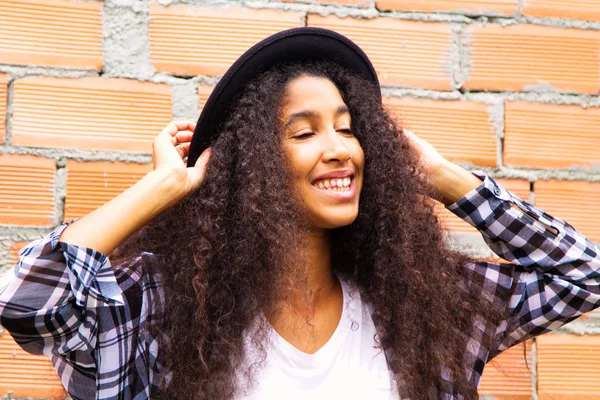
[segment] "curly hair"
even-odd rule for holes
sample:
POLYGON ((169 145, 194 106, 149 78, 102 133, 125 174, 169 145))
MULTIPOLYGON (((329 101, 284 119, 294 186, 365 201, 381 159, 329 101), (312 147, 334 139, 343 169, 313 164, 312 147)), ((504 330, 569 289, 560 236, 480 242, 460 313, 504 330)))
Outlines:
POLYGON ((401 395, 416 400, 438 397, 440 393, 453 393, 468 399, 477 398, 477 388, 465 371, 465 349, 476 318, 494 321, 503 316, 500 307, 486 301, 476 280, 465 266, 471 261, 468 257, 449 248, 428 194, 432 195, 418 168, 419 160, 399 126, 382 106, 378 87, 335 65, 317 63, 282 66, 265 73, 245 88, 213 146, 204 182, 199 189, 180 203, 157 218, 123 245, 116 254, 120 257, 132 257, 143 251, 155 254, 150 262, 152 271, 161 275, 166 295, 164 318, 154 331, 159 339, 160 356, 171 377, 161 383, 163 397, 186 399, 230 399, 240 392, 240 376, 250 381, 264 363, 269 323, 262 316, 266 311, 273 313, 294 287, 301 287, 302 278, 297 259, 307 222, 299 201, 294 199, 282 145, 281 110, 287 83, 302 75, 325 77, 335 84, 351 112, 352 128, 365 153, 364 182, 357 219, 350 225, 332 231, 332 265, 335 271, 348 277, 357 285, 364 300, 372 305, 377 332, 375 340, 384 349, 391 373, 401 395), (258 350, 249 363, 244 348, 248 341, 258 350), (448 376, 452 377, 453 387, 447 387, 448 376))

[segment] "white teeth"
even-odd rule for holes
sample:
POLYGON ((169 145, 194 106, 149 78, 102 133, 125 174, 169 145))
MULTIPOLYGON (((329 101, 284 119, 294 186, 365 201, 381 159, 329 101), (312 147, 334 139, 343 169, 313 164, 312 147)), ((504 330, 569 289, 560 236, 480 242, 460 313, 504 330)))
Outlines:
POLYGON ((335 191, 349 191, 352 179, 348 177, 342 178, 330 179, 322 180, 314 184, 317 188, 322 189, 327 189, 335 191))

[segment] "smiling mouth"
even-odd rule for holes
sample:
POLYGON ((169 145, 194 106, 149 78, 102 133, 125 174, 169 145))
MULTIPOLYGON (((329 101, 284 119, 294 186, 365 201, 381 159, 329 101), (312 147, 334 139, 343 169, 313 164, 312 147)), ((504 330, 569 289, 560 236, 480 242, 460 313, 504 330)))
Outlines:
POLYGON ((339 192, 344 192, 349 191, 354 177, 346 177, 344 178, 321 179, 316 181, 311 184, 321 190, 339 192))

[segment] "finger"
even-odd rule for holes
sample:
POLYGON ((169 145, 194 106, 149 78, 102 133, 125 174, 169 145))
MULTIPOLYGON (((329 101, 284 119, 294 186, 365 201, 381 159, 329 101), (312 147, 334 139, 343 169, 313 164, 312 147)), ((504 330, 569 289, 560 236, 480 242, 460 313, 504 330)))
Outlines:
POLYGON ((212 148, 208 147, 210 148, 205 149, 196 162, 194 167, 188 168, 189 175, 193 176, 192 180, 193 179, 196 185, 199 185, 203 181, 206 172, 207 164, 211 156, 212 148))
POLYGON ((153 146, 153 157, 155 168, 160 164, 171 165, 176 165, 182 161, 182 154, 188 152, 188 150, 178 151, 173 151, 177 145, 172 141, 176 139, 170 136, 165 130, 154 139, 153 146))
POLYGON ((175 148, 181 159, 185 159, 189 154, 190 144, 189 142, 176 146, 175 148))
POLYGON ((406 130, 403 131, 403 132, 408 139, 412 142, 417 142, 419 139, 413 132, 406 130))
POLYGON ((195 167, 200 167, 207 164, 210 158, 212 151, 212 147, 209 147, 203 151, 199 157, 195 165, 195 167))
POLYGON ((171 121, 163 130, 161 133, 167 134, 172 137, 176 135, 179 131, 194 131, 195 127, 195 123, 191 121, 171 121))
POLYGON ((408 140, 408 143, 411 148, 418 150, 422 154, 425 150, 428 144, 425 140, 419 137, 411 131, 407 131, 405 130, 404 132, 408 140))
POLYGON ((190 142, 193 136, 193 132, 189 131, 179 131, 172 139, 172 143, 175 145, 182 144, 188 142, 190 142))
POLYGON ((160 158, 161 162, 174 162, 176 163, 181 161, 181 158, 177 153, 167 150, 177 145, 179 141, 177 137, 178 132, 182 132, 182 139, 186 139, 192 135, 191 131, 195 130, 195 123, 188 121, 172 121, 156 136, 153 145, 153 158, 156 164, 157 159, 160 158))

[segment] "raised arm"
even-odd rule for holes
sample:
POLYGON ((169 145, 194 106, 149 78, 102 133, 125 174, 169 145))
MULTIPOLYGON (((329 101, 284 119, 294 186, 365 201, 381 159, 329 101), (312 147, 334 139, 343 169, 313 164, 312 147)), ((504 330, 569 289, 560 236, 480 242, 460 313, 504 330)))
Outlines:
POLYGON ((444 160, 429 144, 411 135, 412 142, 421 152, 430 180, 439 194, 439 199, 447 205, 448 209, 479 230, 492 251, 512 264, 501 264, 481 262, 468 266, 482 277, 486 291, 493 294, 504 291, 510 294, 507 305, 509 317, 495 328, 495 340, 490 352, 490 358, 502 351, 528 338, 554 330, 584 313, 600 306, 600 254, 596 246, 572 226, 564 221, 546 213, 504 189, 490 178, 483 175, 478 178, 460 167, 444 160))
POLYGON ((153 151, 154 170, 145 176, 133 186, 101 207, 71 224, 62 233, 59 240, 74 245, 91 248, 107 255, 133 234, 161 213, 178 202, 199 186, 203 179, 207 162, 210 155, 210 149, 203 153, 194 167, 186 167, 184 160, 188 153, 191 137, 195 127, 192 122, 171 122, 154 140, 153 151))
MULTIPOLYGON (((155 311, 155 296, 160 296, 153 277, 147 276, 135 259, 128 268, 112 268, 107 255, 130 235, 142 227, 161 212, 177 202, 199 185, 203 178, 209 151, 202 155, 194 168, 187 168, 184 162, 194 126, 190 123, 170 123, 154 141, 154 170, 115 199, 77 221, 61 225, 45 237, 31 243, 21 250, 18 263, 0 278, 0 324, 9 331, 17 343, 27 351, 36 354, 46 354, 51 358, 65 387, 74 399, 94 398, 96 388, 97 346, 115 345, 117 340, 121 346, 135 349, 135 332, 155 311), (108 337, 109 343, 102 343, 108 337)), ((104 372, 113 371, 113 384, 122 387, 131 376, 124 370, 119 357, 103 362, 104 372)))

